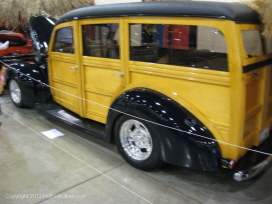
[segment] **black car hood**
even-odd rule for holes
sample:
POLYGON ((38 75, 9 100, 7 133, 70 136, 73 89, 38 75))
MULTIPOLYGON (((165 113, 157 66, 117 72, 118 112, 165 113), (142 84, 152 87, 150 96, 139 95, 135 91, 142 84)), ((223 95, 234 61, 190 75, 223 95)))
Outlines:
POLYGON ((49 42, 52 30, 55 25, 56 19, 42 16, 39 16, 35 17, 31 17, 29 23, 29 32, 32 43, 37 59, 40 59, 42 55, 47 53, 48 45, 49 47, 49 42))

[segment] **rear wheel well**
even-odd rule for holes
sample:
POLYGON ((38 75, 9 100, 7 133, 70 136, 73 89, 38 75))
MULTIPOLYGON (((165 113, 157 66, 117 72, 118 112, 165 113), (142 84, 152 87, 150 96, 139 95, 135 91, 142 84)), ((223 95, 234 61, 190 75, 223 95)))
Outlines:
POLYGON ((116 136, 115 132, 116 130, 116 123, 120 117, 122 117, 123 114, 120 113, 114 120, 114 121, 112 125, 111 133, 110 142, 114 144, 117 144, 115 142, 116 136))
POLYGON ((161 158, 164 162, 185 167, 207 171, 217 171, 219 167, 218 164, 218 160, 221 156, 220 148, 217 142, 210 142, 214 137, 212 133, 199 119, 183 106, 171 98, 159 92, 150 89, 138 88, 123 93, 114 101, 109 112, 107 122, 106 136, 105 140, 110 141, 116 140, 117 135, 119 134, 116 130, 118 121, 121 115, 125 114, 133 115, 143 119, 143 123, 152 128, 159 138, 161 158), (153 127, 153 125, 147 124, 145 120, 149 120, 162 125, 162 126, 153 127), (200 135, 204 137, 198 137, 195 135, 200 135))

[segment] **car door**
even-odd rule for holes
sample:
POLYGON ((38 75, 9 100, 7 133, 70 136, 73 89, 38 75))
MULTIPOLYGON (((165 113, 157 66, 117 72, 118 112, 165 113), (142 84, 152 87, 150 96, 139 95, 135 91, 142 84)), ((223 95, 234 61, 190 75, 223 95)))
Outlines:
POLYGON ((81 86, 80 73, 80 63, 78 55, 78 40, 77 23, 76 21, 72 21, 57 25, 54 30, 51 40, 53 39, 50 49, 49 66, 49 79, 51 88, 51 92, 53 96, 53 100, 59 104, 76 113, 83 117, 82 102, 81 86))
POLYGON ((120 22, 120 18, 105 18, 101 19, 97 18, 98 19, 85 19, 80 22, 82 41, 82 55, 81 59, 82 65, 82 81, 83 95, 86 100, 84 102, 84 108, 86 117, 93 120, 103 123, 106 123, 107 115, 110 107, 112 103, 124 86, 125 81, 124 60, 124 56, 121 55, 124 45, 121 41, 119 30, 122 30, 122 25, 120 22))

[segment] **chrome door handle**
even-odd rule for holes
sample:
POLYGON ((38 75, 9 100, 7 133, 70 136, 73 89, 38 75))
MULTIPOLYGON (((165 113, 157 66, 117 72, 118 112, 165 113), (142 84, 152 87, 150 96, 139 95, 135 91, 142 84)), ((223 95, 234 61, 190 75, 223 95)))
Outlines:
POLYGON ((75 67, 70 67, 70 69, 77 69, 79 67, 77 66, 73 66, 75 67))
POLYGON ((113 74, 114 76, 123 77, 124 75, 124 73, 119 73, 121 74, 113 74))
POLYGON ((257 73, 252 73, 252 77, 256 77, 260 75, 257 73))

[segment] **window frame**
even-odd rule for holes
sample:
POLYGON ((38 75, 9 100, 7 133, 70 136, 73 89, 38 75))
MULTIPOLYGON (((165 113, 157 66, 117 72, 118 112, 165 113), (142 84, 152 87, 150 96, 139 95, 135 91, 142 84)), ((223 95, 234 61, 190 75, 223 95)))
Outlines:
MULTIPOLYGON (((148 22, 140 23, 129 23, 129 53, 131 61, 161 64, 176 66, 180 66, 211 70, 229 72, 228 59, 228 51, 227 40, 222 31, 214 26, 202 25, 183 24, 183 22, 179 22, 178 24, 168 23, 172 21, 169 21, 165 24, 161 23, 146 23, 148 22), (200 27, 206 27, 210 30, 217 30, 223 37, 224 48, 223 51, 218 51, 214 52, 212 48, 203 49, 199 48, 198 40, 199 37, 197 32, 200 27), (171 36, 171 33, 175 34, 175 30, 179 27, 182 31, 183 28, 188 41, 189 42, 184 41, 184 46, 182 42, 179 48, 173 48, 173 42, 176 40, 180 40, 171 36), (156 29, 160 28, 161 25, 164 30, 159 34, 166 35, 167 39, 165 37, 161 37, 161 35, 151 35, 153 42, 144 42, 145 37, 142 34, 147 33, 153 32, 144 31, 145 27, 156 29), (139 26, 138 28, 141 33, 141 37, 139 39, 137 32, 137 26, 139 26), (132 52, 139 53, 143 53, 142 56, 132 55, 132 52), (164 50, 169 54, 164 54, 162 57, 160 53, 164 50), (193 56, 195 60, 190 63, 189 62, 193 56), (192 31, 195 31, 195 36, 192 36, 192 31), (160 40, 156 41, 156 37, 160 36, 159 39, 160 40), (182 53, 184 57, 182 61, 178 60, 182 58, 182 53), (167 56, 169 58, 162 60, 161 59, 167 56), (194 43, 191 42, 191 39, 195 39, 194 43), (158 50, 155 49, 157 44, 158 50), (131 27, 135 25, 134 29, 131 27), (215 59, 214 63, 211 61, 215 59), (173 52, 179 53, 178 55, 173 52), (139 42, 137 44, 137 38, 139 42), (148 54, 144 54, 145 51, 148 54), (216 66, 217 63, 220 66, 216 66), (170 45, 169 42, 172 42, 170 45), (173 26, 177 26, 176 28, 173 26), (152 51, 152 47, 154 48, 152 51), (176 57, 173 55, 177 55, 176 57), (219 63, 223 63, 222 65, 219 63)), ((183 36, 179 36, 181 40, 183 36)))
MULTIPOLYGON (((83 19, 79 21, 79 29, 80 43, 80 47, 81 57, 84 57, 91 58, 94 56, 84 56, 83 43, 83 33, 82 26, 87 25, 107 24, 118 24, 119 31, 120 30, 124 29, 123 26, 123 17, 113 17, 111 18, 97 18, 83 19)), ((124 59, 124 56, 121 56, 123 52, 122 51, 122 50, 124 46, 122 42, 124 41, 121 35, 122 35, 120 31, 119 34, 119 42, 120 40, 119 49, 119 58, 117 59, 107 58, 97 57, 93 57, 96 58, 106 59, 113 60, 119 60, 124 59)))
MULTIPOLYGON (((245 30, 257 30, 262 31, 263 26, 262 25, 254 24, 238 24, 238 32, 240 44, 241 49, 242 59, 243 66, 248 66, 246 65, 254 64, 259 62, 264 61, 265 58, 270 58, 272 55, 272 53, 267 53, 266 49, 265 51, 266 52, 262 55, 250 58, 247 57, 247 53, 244 46, 244 40, 242 35, 242 31, 245 30)), ((263 46, 264 49, 267 47, 263 46)))
MULTIPOLYGON (((105 56, 105 52, 104 54, 105 49, 112 49, 108 47, 111 45, 114 45, 114 40, 112 39, 107 38, 103 39, 102 27, 104 26, 98 26, 101 25, 111 25, 116 26, 116 32, 114 33, 114 37, 118 32, 118 38, 119 38, 117 42, 120 42, 120 34, 119 33, 120 27, 119 23, 109 23, 103 24, 105 23, 93 24, 94 23, 90 24, 91 23, 87 24, 81 25, 82 37, 82 43, 81 41, 82 47, 82 55, 86 57, 97 57, 113 59, 120 59, 120 43, 116 46, 118 51, 117 56, 119 57, 115 57, 105 56), (101 56, 95 56, 95 54, 91 55, 85 54, 87 51, 85 50, 86 44, 85 46, 86 42, 85 33, 84 34, 85 29, 83 28, 86 26, 94 26, 94 33, 89 33, 87 33, 92 35, 94 34, 96 38, 97 37, 96 34, 98 35, 98 39, 95 38, 94 41, 99 41, 94 43, 94 44, 97 43, 97 47, 99 47, 99 55, 101 56), (110 39, 112 42, 113 43, 109 45, 108 42, 110 39), (98 33, 95 32, 97 32, 96 27, 96 25, 98 29, 98 33)), ((108 37, 109 33, 113 31, 109 29, 106 37, 108 37)), ((90 50, 90 52, 92 51, 94 50, 90 50)), ((108 51, 109 50, 105 51, 108 52, 108 51)))
MULTIPOLYGON (((54 52, 68 54, 75 54, 75 41, 74 30, 74 26, 72 25, 67 25, 69 26, 64 26, 55 30, 54 33, 55 33, 54 38, 53 44, 52 45, 52 50, 50 51, 54 52), (56 45, 57 41, 58 33, 60 30, 67 29, 67 28, 71 28, 72 40, 73 43, 71 45, 72 50, 68 51, 70 52, 57 51, 56 49, 56 45)), ((60 50, 59 47, 58 50, 60 50)))
POLYGON ((243 40, 244 45, 243 43, 244 52, 246 53, 246 58, 253 58, 262 56, 267 54, 267 51, 265 49, 265 44, 264 39, 261 33, 263 31, 256 29, 254 30, 241 30, 241 32, 243 40), (246 35, 245 37, 244 32, 246 32, 247 31, 258 31, 259 33, 258 37, 260 37, 258 44, 259 42, 261 47, 260 49, 262 49, 259 51, 263 52, 259 55, 255 56, 251 56, 250 53, 248 53, 246 46, 248 42, 249 41, 245 41, 246 39, 245 40, 246 35))

